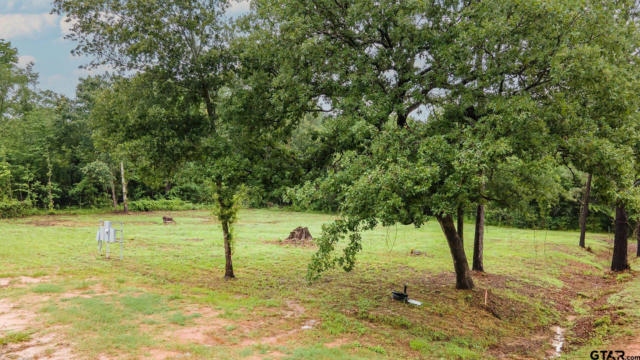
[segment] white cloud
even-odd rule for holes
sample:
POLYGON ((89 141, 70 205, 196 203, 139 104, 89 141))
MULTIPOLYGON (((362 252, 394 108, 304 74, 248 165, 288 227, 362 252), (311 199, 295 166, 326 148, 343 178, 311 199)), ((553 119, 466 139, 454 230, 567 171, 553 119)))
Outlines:
POLYGON ((69 35, 70 34, 73 27, 77 22, 77 20, 72 18, 70 18, 67 16, 62 16, 60 20, 60 28, 63 36, 69 35))
POLYGON ((0 11, 3 12, 31 12, 29 13, 37 12, 41 12, 48 11, 52 9, 52 0, 0 0, 0 11))
POLYGON ((72 76, 60 74, 56 74, 49 76, 47 76, 41 79, 41 84, 40 88, 53 90, 54 91, 71 96, 75 93, 75 89, 78 83, 78 79, 72 76))
POLYGON ((0 14, 0 38, 6 39, 10 39, 22 37, 29 37, 41 32, 51 27, 56 27, 58 16, 47 13, 43 13, 41 14, 14 14, 4 15, 0 14))
POLYGON ((242 1, 232 1, 230 7, 228 8, 227 13, 231 14, 235 14, 247 12, 250 10, 250 4, 248 0, 244 0, 242 1))
POLYGON ((34 57, 30 55, 23 55, 18 57, 18 66, 24 69, 31 63, 34 63, 34 65, 36 61, 35 57, 34 57))

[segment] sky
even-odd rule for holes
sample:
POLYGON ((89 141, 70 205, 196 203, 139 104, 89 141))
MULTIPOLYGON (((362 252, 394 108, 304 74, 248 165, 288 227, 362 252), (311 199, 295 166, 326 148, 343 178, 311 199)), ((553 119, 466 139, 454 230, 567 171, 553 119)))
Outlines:
MULTIPOLYGON (((24 66, 33 61, 35 72, 39 73, 39 88, 52 90, 73 98, 79 78, 101 73, 101 70, 93 70, 79 69, 80 66, 88 63, 90 59, 83 57, 76 57, 71 55, 71 51, 75 46, 74 42, 64 39, 64 35, 68 32, 64 17, 50 13, 52 6, 52 0, 0 0, 0 39, 9 40, 14 48, 18 48, 20 66, 24 66)), ((227 13, 232 16, 246 12, 249 8, 248 1, 239 1, 232 4, 227 13)))

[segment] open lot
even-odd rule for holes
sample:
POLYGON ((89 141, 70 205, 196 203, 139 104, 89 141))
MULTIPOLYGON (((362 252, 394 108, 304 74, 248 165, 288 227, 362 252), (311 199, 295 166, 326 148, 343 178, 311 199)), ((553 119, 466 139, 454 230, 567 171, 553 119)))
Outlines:
MULTIPOLYGON (((86 359, 297 359, 478 358, 542 358, 554 356, 553 341, 562 342, 562 356, 587 358, 591 350, 622 348, 630 355, 640 355, 637 321, 640 317, 640 282, 635 272, 619 274, 607 272, 612 246, 609 234, 592 234, 586 239, 591 252, 578 248, 576 233, 486 227, 485 274, 474 273, 475 291, 456 291, 450 253, 437 222, 431 222, 422 228, 404 227, 381 228, 363 234, 363 251, 353 272, 332 271, 310 285, 305 278, 307 264, 315 249, 280 243, 296 226, 308 226, 314 237, 319 235, 322 224, 331 220, 331 215, 289 212, 281 210, 242 210, 235 230, 234 266, 237 280, 223 280, 224 258, 220 227, 206 211, 164 212, 129 215, 81 213, 0 221, 0 358, 86 359), (98 256, 94 235, 100 219, 125 222, 125 261, 98 256), (418 307, 392 301, 389 293, 407 283, 410 297, 424 302, 418 307), (172 216, 177 225, 162 225, 162 215, 172 216), (412 249, 424 253, 414 257, 412 249)), ((465 239, 472 239, 473 225, 468 224, 465 239)), ((472 253, 471 241, 467 240, 467 255, 472 253)), ((635 245, 630 245, 629 254, 635 254, 635 245)))

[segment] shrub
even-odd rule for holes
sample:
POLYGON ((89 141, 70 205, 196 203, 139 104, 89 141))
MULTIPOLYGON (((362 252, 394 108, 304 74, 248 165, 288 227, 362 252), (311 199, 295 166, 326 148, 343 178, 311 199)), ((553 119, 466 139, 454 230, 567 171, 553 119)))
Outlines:
POLYGON ((32 204, 28 201, 6 200, 0 200, 0 218, 13 218, 25 216, 29 214, 32 209, 32 204))
MULTIPOLYGON (((579 205, 562 202, 553 206, 549 209, 547 215, 540 214, 540 211, 534 204, 527 209, 517 210, 494 207, 492 203, 486 208, 485 223, 488 225, 509 226, 519 228, 531 228, 555 230, 577 230, 579 226, 578 222, 580 209, 579 205)), ((587 230, 601 232, 610 230, 611 226, 611 218, 609 215, 595 207, 590 207, 590 211, 587 223, 587 230)))
POLYGON ((176 186, 169 191, 168 197, 182 200, 188 202, 200 204, 201 203, 208 203, 212 202, 213 196, 211 189, 208 186, 199 184, 191 183, 187 183, 176 186))
POLYGON ((193 210, 203 208, 195 204, 178 199, 161 199, 157 200, 149 199, 142 199, 138 200, 129 202, 129 210, 134 212, 155 211, 159 211, 166 210, 170 211, 185 210, 193 210))

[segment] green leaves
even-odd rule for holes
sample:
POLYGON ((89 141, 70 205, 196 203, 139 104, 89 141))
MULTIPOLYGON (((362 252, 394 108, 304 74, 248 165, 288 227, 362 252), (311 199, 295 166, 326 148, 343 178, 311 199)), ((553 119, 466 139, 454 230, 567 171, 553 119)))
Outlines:
POLYGON ((292 195, 320 203, 314 191, 322 191, 338 203, 343 219, 324 229, 318 254, 310 266, 310 274, 316 274, 338 263, 351 269, 360 242, 357 234, 363 227, 399 223, 421 225, 431 216, 454 213, 458 206, 488 200, 508 208, 524 208, 535 202, 542 208, 558 201, 564 191, 564 166, 573 166, 585 171, 597 171, 603 175, 601 190, 630 199, 629 183, 635 180, 637 149, 637 72, 636 65, 637 33, 631 3, 564 1, 400 2, 394 1, 256 1, 259 16, 278 25, 276 36, 295 45, 304 56, 304 68, 312 69, 311 83, 317 97, 324 99, 332 111, 325 121, 326 128, 315 133, 327 141, 354 134, 352 124, 362 120, 376 129, 371 134, 363 129, 333 148, 333 153, 320 152, 321 145, 304 149, 321 156, 312 180, 292 195), (431 110, 417 121, 408 120, 419 107, 431 110), (349 244, 340 256, 331 255, 343 239, 349 244))

